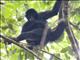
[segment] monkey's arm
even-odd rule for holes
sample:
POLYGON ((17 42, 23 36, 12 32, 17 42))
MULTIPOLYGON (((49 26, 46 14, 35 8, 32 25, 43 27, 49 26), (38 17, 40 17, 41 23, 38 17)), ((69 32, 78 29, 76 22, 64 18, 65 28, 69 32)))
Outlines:
POLYGON ((56 0, 56 1, 55 5, 54 5, 52 10, 50 11, 40 12, 39 14, 43 19, 44 17, 44 21, 45 20, 53 16, 57 15, 60 9, 60 8, 62 1, 63 0, 56 0))
POLYGON ((27 32, 31 30, 33 25, 33 23, 29 22, 27 22, 23 25, 21 33, 27 32))
POLYGON ((33 40, 34 42, 34 40, 39 38, 39 36, 41 36, 43 29, 39 28, 40 29, 35 29, 31 31, 21 33, 16 39, 17 42, 24 40, 33 40))

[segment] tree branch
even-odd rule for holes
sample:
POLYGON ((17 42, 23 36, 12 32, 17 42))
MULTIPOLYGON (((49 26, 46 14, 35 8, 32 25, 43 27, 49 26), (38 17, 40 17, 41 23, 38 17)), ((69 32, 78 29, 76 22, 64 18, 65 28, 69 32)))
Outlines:
POLYGON ((66 31, 67 33, 71 43, 71 45, 75 54, 76 59, 79 60, 80 60, 80 56, 79 51, 80 53, 79 48, 79 44, 73 33, 73 32, 68 21, 68 1, 63 1, 63 6, 62 13, 63 17, 66 21, 66 26, 67 24, 66 31))
POLYGON ((41 60, 41 58, 35 53, 31 50, 27 48, 26 48, 15 41, 11 39, 0 34, 0 38, 4 38, 3 39, 11 42, 18 46, 31 53, 38 59, 41 60))
POLYGON ((79 29, 78 25, 74 24, 71 22, 69 22, 73 27, 79 30, 80 30, 80 27, 79 29))
POLYGON ((43 31, 42 38, 41 36, 40 48, 43 48, 44 46, 47 35, 47 33, 49 28, 47 23, 46 22, 45 27, 43 31))

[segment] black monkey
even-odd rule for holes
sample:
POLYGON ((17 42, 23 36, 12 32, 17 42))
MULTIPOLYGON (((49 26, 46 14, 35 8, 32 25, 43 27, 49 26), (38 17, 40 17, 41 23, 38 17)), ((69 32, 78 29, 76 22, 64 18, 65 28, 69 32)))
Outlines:
POLYGON ((60 8, 62 0, 57 0, 52 10, 50 11, 43 12, 37 13, 34 9, 30 9, 26 12, 25 16, 28 20, 29 21, 25 23, 22 28, 21 35, 23 32, 27 32, 30 31, 34 29, 40 28, 44 28, 46 22, 47 24, 47 21, 46 20, 51 17, 57 15, 58 12, 60 8))
MULTIPOLYGON (((41 40, 42 32, 43 32, 45 26, 45 23, 47 23, 47 21, 46 21, 49 18, 53 16, 57 15, 58 12, 58 13, 61 5, 62 0, 57 0, 53 8, 51 11, 42 12, 38 13, 34 9, 30 9, 27 11, 25 16, 28 19, 28 22, 25 23, 22 28, 22 32, 21 32, 21 35, 18 36, 17 38, 17 41, 23 40, 23 39, 27 39, 27 42, 32 46, 34 46, 34 45, 39 45, 41 40), (28 34, 24 32, 29 32, 29 31, 32 31, 31 33, 28 34), (41 29, 39 29, 40 27, 41 29), (35 32, 35 30, 37 31, 35 32), (41 30, 40 32, 39 30, 41 30), (28 38, 30 38, 28 39, 28 38), (27 34, 27 35, 26 34, 27 34)), ((56 30, 52 32, 51 32, 51 29, 49 29, 49 33, 48 33, 48 36, 47 36, 48 38, 46 38, 47 40, 45 41, 46 42, 45 45, 51 40, 53 40, 53 41, 59 38, 63 31, 64 31, 64 26, 65 26, 64 23, 60 23, 59 25, 61 25, 56 28, 56 30), (54 39, 53 38, 51 39, 50 36, 52 37, 51 35, 53 35, 54 39), (61 28, 61 26, 63 25, 62 29, 60 30, 59 28, 61 28), (54 33, 50 35, 50 33, 54 33), (59 33, 58 35, 57 33, 59 33), (58 32, 58 31, 60 31, 58 32), (59 30, 58 30, 59 29, 59 30)), ((30 47, 31 49, 32 47, 30 47)))
MULTIPOLYGON (((27 22, 23 25, 21 34, 16 38, 17 43, 18 42, 24 39, 27 39, 28 43, 32 46, 34 46, 39 45, 41 40, 41 36, 45 26, 45 22, 46 23, 48 22, 46 20, 51 17, 57 15, 58 12, 60 8, 62 0, 57 0, 55 4, 53 9, 50 11, 42 12, 38 13, 33 9, 29 9, 26 13, 26 15, 25 15, 28 20, 28 22, 27 22)), ((64 22, 60 22, 56 28, 56 30, 54 31, 50 29, 48 29, 48 32, 47 37, 45 43, 45 45, 49 42, 55 41, 56 40, 60 37, 64 30, 65 26, 64 22)))

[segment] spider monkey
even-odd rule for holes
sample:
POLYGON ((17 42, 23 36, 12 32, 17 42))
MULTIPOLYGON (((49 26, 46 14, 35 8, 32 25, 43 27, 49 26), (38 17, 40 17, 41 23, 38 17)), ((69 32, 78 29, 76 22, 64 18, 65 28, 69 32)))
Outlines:
MULTIPOLYGON (((58 14, 61 4, 62 0, 57 0, 52 10, 50 11, 48 11, 37 13, 38 12, 33 9, 29 9, 26 13, 25 16, 28 20, 28 22, 27 22, 23 25, 21 33, 16 39, 17 43, 18 42, 22 40, 27 39, 27 42, 30 43, 28 44, 32 46, 29 48, 33 48, 33 46, 40 45, 41 37, 42 33, 44 29, 45 25, 47 22, 46 20, 58 14)), ((55 31, 50 29, 49 27, 47 35, 46 39, 45 44, 45 46, 48 42, 52 42, 56 40, 61 36, 64 31, 65 27, 65 23, 63 21, 59 23, 55 30, 55 31)), ((9 43, 11 43, 10 41, 9 43)))
MULTIPOLYGON (((62 0, 57 0, 52 10, 50 11, 48 11, 37 13, 38 12, 33 9, 29 9, 26 13, 25 16, 28 20, 29 21, 25 23, 22 28, 21 34, 17 37, 17 41, 20 41, 24 39, 27 39, 27 41, 29 44, 29 45, 33 46, 40 45, 42 33, 44 29, 45 25, 47 22, 46 20, 58 14, 61 4, 62 0)), ((56 30, 54 31, 49 28, 48 31, 47 37, 45 42, 45 46, 48 42, 51 42, 57 40, 62 34, 64 30, 65 26, 64 22, 62 22, 64 21, 60 22, 56 28, 56 30)))

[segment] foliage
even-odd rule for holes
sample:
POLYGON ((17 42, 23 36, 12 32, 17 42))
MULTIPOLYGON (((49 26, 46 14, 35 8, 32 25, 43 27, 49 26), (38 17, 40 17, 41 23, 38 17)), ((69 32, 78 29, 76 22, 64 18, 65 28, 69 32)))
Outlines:
MULTIPOLYGON (((43 0, 36 1, 38 0, 34 1, 30 0, 31 1, 25 1, 11 0, 5 1, 7 0, 1 2, 4 4, 0 4, 0 17, 1 15, 0 20, 0 33, 9 37, 15 37, 19 35, 21 30, 22 25, 26 22, 25 17, 24 19, 25 11, 29 9, 29 8, 33 8, 37 10, 38 12, 47 10, 51 9, 53 5, 56 2, 54 1, 50 1, 46 0, 45 2, 45 0, 41 1, 43 0)), ((72 49, 67 35, 65 31, 63 36, 62 34, 62 36, 59 40, 61 41, 57 42, 49 43, 44 49, 44 50, 49 52, 52 53, 56 53, 54 54, 64 60, 75 60, 74 56, 73 55, 72 49)), ((35 57, 31 54, 28 52, 27 52, 19 47, 13 44, 9 45, 6 46, 3 42, 0 42, 0 47, 1 53, 0 51, 1 56, 1 60, 27 60, 25 59, 35 60, 35 57)), ((74 24, 78 24, 80 21, 80 1, 71 1, 70 4, 71 6, 69 12, 70 13, 69 16, 69 20, 74 24)), ((50 22, 48 22, 50 27, 53 28, 55 27, 53 26, 57 24, 54 24, 57 19, 58 19, 56 15, 55 17, 51 18, 52 19, 48 21, 50 22)), ((80 42, 80 30, 76 29, 73 26, 72 30, 73 29, 75 35, 79 42, 80 42)), ((44 59, 42 60, 47 60, 50 58, 47 58, 45 53, 39 52, 40 53, 39 55, 44 59)), ((55 60, 57 60, 56 57, 55 60)))

